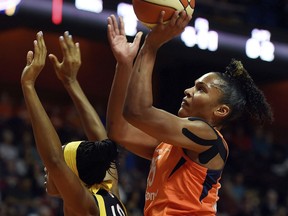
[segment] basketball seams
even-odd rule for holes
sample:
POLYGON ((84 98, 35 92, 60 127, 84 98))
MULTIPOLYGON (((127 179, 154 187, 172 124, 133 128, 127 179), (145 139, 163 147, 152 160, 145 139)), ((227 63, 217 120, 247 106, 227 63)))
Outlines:
POLYGON ((166 22, 171 19, 175 11, 180 11, 185 10, 188 14, 193 15, 194 11, 195 0, 132 0, 133 8, 136 16, 140 22, 149 28, 150 28, 154 27, 157 23, 159 19, 159 16, 161 11, 165 11, 165 14, 162 21, 166 22))
POLYGON ((167 1, 169 0, 157 0, 157 4, 156 1, 154 0, 140 0, 143 1, 148 2, 152 4, 155 4, 156 3, 156 5, 162 6, 166 8, 167 7, 173 8, 175 10, 182 10, 179 8, 183 7, 181 8, 184 9, 183 4, 181 1, 182 0, 170 1, 172 0, 167 1))

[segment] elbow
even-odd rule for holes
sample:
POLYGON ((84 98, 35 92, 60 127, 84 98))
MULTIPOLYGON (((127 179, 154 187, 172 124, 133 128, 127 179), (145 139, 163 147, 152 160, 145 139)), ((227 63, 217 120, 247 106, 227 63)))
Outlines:
POLYGON ((119 141, 121 138, 121 133, 116 132, 118 131, 112 130, 107 130, 107 134, 108 138, 114 141, 115 142, 119 142, 119 141))
POLYGON ((106 129, 107 137, 112 140, 116 142, 120 142, 119 141, 121 138, 123 132, 122 127, 123 129, 124 125, 123 121, 119 120, 118 121, 114 121, 108 120, 106 125, 106 129))
POLYGON ((107 128, 107 134, 108 138, 121 145, 123 142, 124 137, 126 136, 127 130, 126 131, 127 126, 128 125, 124 124, 120 121, 119 123, 113 123, 108 125, 107 128))
POLYGON ((107 131, 108 138, 116 143, 120 146, 126 148, 127 139, 128 141, 130 138, 129 134, 127 134, 127 132, 124 127, 123 129, 111 130, 108 132, 107 131))

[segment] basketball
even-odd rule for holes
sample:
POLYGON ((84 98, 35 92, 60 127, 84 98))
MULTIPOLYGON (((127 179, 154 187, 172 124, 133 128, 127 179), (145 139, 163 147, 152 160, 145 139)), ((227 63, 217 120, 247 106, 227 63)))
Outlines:
POLYGON ((165 11, 164 19, 164 23, 170 20, 175 11, 180 11, 184 10, 188 13, 186 14, 192 15, 194 11, 195 4, 195 0, 132 0, 133 9, 136 16, 141 23, 149 28, 153 28, 157 23, 158 22, 161 11, 165 11))

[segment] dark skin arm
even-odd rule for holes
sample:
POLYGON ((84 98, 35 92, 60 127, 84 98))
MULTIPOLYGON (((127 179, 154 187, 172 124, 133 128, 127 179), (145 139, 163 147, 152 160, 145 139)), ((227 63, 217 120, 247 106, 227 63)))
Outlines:
POLYGON ((182 13, 182 16, 179 16, 177 11, 172 18, 172 20, 166 24, 161 24, 164 14, 163 13, 158 25, 152 29, 147 36, 143 45, 140 50, 136 59, 128 89, 124 109, 124 115, 128 122, 150 135, 160 140, 170 143, 181 143, 185 142, 185 137, 181 134, 181 130, 183 127, 184 122, 189 122, 184 119, 168 113, 163 110, 158 109, 153 106, 152 79, 152 74, 158 49, 165 43, 181 33, 190 20, 186 13, 182 13))
POLYGON ((70 96, 79 114, 85 133, 89 140, 100 140, 107 139, 106 131, 99 116, 96 111, 87 98, 80 85, 77 78, 78 72, 81 66, 81 58, 80 47, 79 43, 74 43, 72 36, 67 32, 65 32, 64 35, 59 38, 59 42, 61 49, 63 57, 62 62, 59 61, 57 57, 53 54, 49 54, 49 58, 52 63, 57 76, 59 80, 60 80, 70 96))
MULTIPOLYGON (((59 41, 63 57, 62 61, 61 63, 54 54, 50 54, 49 57, 53 65, 55 71, 58 78, 62 83, 72 100, 77 110, 83 127, 88 140, 95 140, 95 141, 107 139, 107 135, 106 130, 98 114, 94 108, 91 104, 83 91, 77 78, 78 73, 81 66, 81 56, 80 47, 79 43, 74 43, 72 36, 73 35, 69 35, 69 32, 65 32, 64 35, 59 38, 59 41)), ((106 174, 105 180, 109 179, 113 181, 112 192, 119 197, 118 182, 118 176, 117 172, 116 168, 109 171, 111 172, 106 174), (113 175, 111 177, 110 173, 113 175)))
MULTIPOLYGON (((217 137, 214 130, 207 124, 201 121, 189 121, 188 118, 182 118, 157 108, 153 106, 152 81, 152 74, 158 49, 164 44, 182 32, 192 18, 183 11, 181 12, 176 12, 168 23, 163 23, 164 12, 161 14, 158 25, 151 30, 147 36, 143 45, 140 50, 135 62, 131 78, 128 89, 124 107, 124 116, 129 123, 158 140, 175 145, 187 150, 187 153, 193 161, 197 161, 198 154, 208 149, 209 147, 197 144, 182 133, 182 129, 185 128, 203 139, 210 140, 216 139, 217 137)), ((204 165, 210 168, 217 169, 223 167, 223 161, 218 159, 208 164, 204 165)))
POLYGON ((109 138, 113 139, 128 150, 139 156, 147 159, 151 159, 155 148, 159 143, 156 139, 148 135, 132 125, 125 120, 122 114, 128 85, 132 71, 133 63, 138 51, 142 32, 139 32, 132 43, 128 42, 125 34, 123 21, 121 17, 119 19, 119 25, 115 16, 111 15, 108 19, 108 38, 113 53, 117 61, 114 78, 111 89, 108 103, 107 118, 107 130, 109 138))
POLYGON ((34 52, 30 50, 27 54, 27 63, 22 73, 21 80, 22 89, 26 105, 32 125, 37 149, 42 160, 49 173, 50 177, 53 181, 61 196, 64 202, 65 209, 69 212, 73 212, 74 215, 99 215, 99 210, 94 199, 85 187, 80 183, 79 179, 70 169, 65 163, 60 140, 57 133, 41 103, 35 89, 35 83, 45 64, 46 56, 47 52, 42 32, 37 32, 37 40, 34 41, 34 52))

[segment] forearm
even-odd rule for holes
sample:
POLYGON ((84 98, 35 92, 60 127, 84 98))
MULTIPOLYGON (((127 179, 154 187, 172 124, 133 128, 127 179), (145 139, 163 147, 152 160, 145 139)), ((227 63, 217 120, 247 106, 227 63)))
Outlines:
POLYGON ((106 118, 107 124, 107 130, 109 137, 115 138, 114 136, 124 131, 124 130, 128 125, 128 123, 124 118, 122 114, 128 85, 131 73, 132 73, 132 63, 130 64, 121 64, 117 63, 115 71, 114 79, 112 84, 108 102, 107 114, 106 118))
POLYGON ((107 114, 107 127, 108 137, 116 142, 128 150, 135 154, 139 156, 147 159, 151 159, 155 148, 159 144, 156 140, 132 125, 123 117, 123 109, 130 76, 132 72, 132 62, 131 65, 119 64, 116 66, 116 70, 109 98, 107 114))
POLYGON ((152 75, 156 57, 157 49, 152 49, 149 44, 145 42, 138 55, 134 65, 130 83, 128 88, 127 95, 124 108, 125 116, 129 119, 133 116, 141 117, 148 109, 152 107, 153 103, 152 80, 152 75))
POLYGON ((46 112, 43 107, 35 90, 34 87, 27 85, 22 85, 23 94, 26 104, 27 109, 30 116, 33 131, 37 149, 42 160, 45 166, 48 170, 53 166, 58 163, 59 160, 64 160, 62 152, 61 143, 57 134, 46 112))
POLYGON ((64 85, 74 104, 79 114, 80 119, 86 135, 89 140, 102 140, 107 138, 107 134, 102 122, 99 116, 94 108, 91 104, 86 96, 83 91, 78 81, 73 81, 75 82, 68 83, 64 85))

